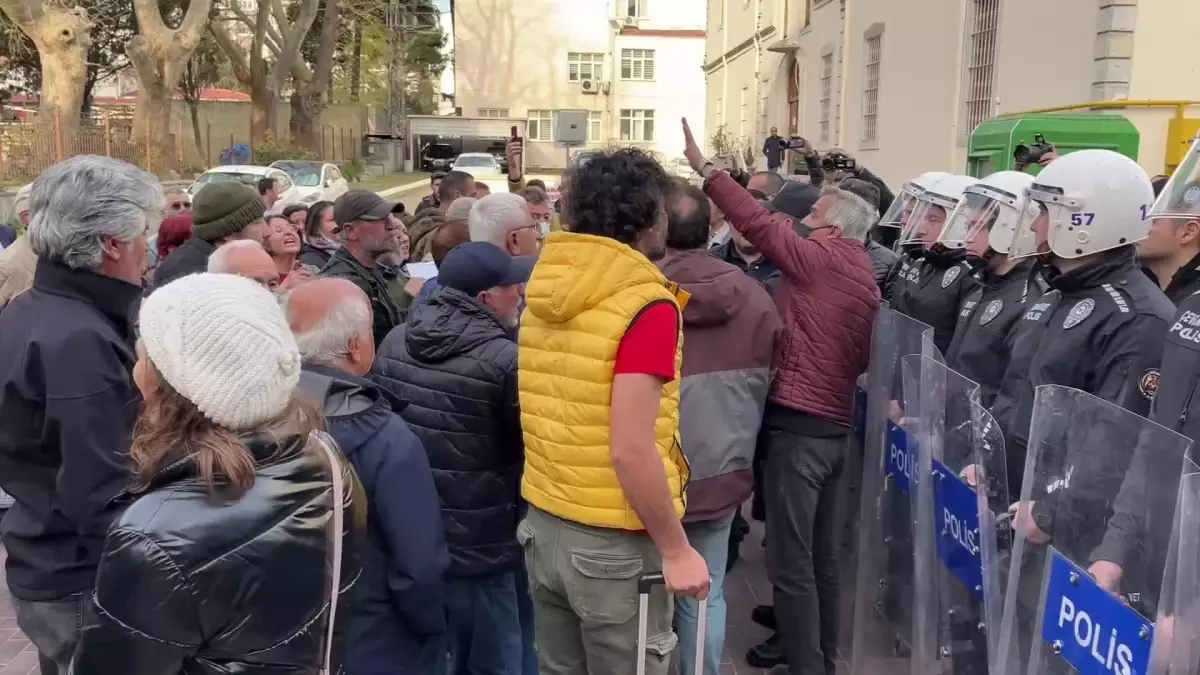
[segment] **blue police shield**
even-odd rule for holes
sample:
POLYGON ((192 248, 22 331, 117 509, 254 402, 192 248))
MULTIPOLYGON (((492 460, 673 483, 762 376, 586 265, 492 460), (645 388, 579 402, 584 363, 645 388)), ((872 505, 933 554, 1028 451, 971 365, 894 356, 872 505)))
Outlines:
POLYGON ((994 673, 1111 673, 1120 675, 1149 672, 1164 578, 1171 554, 1178 488, 1182 485, 1181 469, 1190 441, 1183 436, 1106 401, 1076 389, 1047 385, 1036 390, 1019 500, 1010 507, 1013 541, 994 673), (1168 492, 1166 499, 1151 497, 1156 492, 1168 492))
POLYGON ((867 375, 856 554, 854 558, 855 577, 852 585, 853 621, 849 635, 852 671, 865 673, 909 667, 914 641, 915 584, 914 551, 914 459, 919 452, 909 432, 916 419, 905 410, 912 396, 905 397, 905 372, 907 363, 910 383, 919 371, 920 359, 943 360, 934 345, 932 328, 885 307, 878 313, 873 335, 871 361, 867 375))

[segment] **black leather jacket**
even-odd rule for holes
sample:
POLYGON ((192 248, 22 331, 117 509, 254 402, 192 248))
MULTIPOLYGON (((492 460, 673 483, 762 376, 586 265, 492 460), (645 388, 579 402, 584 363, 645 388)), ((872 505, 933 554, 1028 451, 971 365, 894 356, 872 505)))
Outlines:
MULTIPOLYGON (((137 497, 110 530, 99 567, 92 614, 82 634, 73 665, 74 675, 237 675, 316 674, 323 663, 329 594, 327 571, 332 494, 328 461, 322 449, 295 434, 276 440, 263 433, 242 437, 256 459, 255 484, 234 501, 214 499, 199 479, 195 456, 176 453, 165 460, 147 492, 137 497)), ((365 500, 348 464, 343 463, 349 493, 343 540, 342 597, 336 619, 340 626, 350 616, 347 600, 361 569, 356 552, 365 523, 365 500)), ((338 640, 332 673, 340 672, 338 640)))

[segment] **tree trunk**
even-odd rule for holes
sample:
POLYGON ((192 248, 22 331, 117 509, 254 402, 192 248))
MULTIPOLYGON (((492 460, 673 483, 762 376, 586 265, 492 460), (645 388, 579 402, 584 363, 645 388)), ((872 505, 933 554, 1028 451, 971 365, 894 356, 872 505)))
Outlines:
POLYGON ((277 116, 275 106, 276 102, 274 92, 270 91, 265 82, 261 82, 251 86, 251 144, 255 147, 262 146, 269 136, 274 134, 277 116))
POLYGON ((78 131, 87 75, 87 53, 90 43, 91 23, 84 8, 44 4, 37 0, 0 0, 0 10, 27 36, 34 42, 40 57, 42 86, 39 107, 38 123, 48 130, 56 127, 56 119, 65 143, 70 144, 78 131))
POLYGON ((319 95, 315 96, 312 91, 303 90, 298 86, 291 96, 290 103, 291 114, 289 128, 294 143, 315 153, 320 153, 320 140, 317 135, 316 124, 320 108, 319 95))
POLYGON ((169 148, 171 105, 174 94, 194 49, 198 45, 208 18, 211 0, 192 0, 178 29, 169 29, 163 20, 157 0, 133 0, 140 33, 127 42, 126 51, 139 81, 133 124, 134 143, 143 148, 143 156, 153 163, 147 169, 166 168, 160 164, 164 149, 169 148))
POLYGON ((362 29, 360 21, 356 21, 354 25, 353 43, 352 54, 349 65, 350 73, 349 95, 351 102, 358 102, 360 97, 361 85, 362 54, 363 40, 362 29))
POLYGON ((188 100, 187 105, 193 133, 193 139, 195 146, 197 156, 202 158, 201 167, 207 167, 210 158, 207 155, 206 147, 201 133, 198 106, 198 101, 192 100, 188 100))

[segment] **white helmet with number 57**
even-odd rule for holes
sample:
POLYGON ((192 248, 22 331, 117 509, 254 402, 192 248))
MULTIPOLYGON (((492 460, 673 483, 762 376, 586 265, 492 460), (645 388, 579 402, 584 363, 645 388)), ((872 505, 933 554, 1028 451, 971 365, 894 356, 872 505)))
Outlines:
POLYGON ((1035 180, 1031 174, 1015 171, 1000 171, 983 178, 979 183, 967 187, 961 200, 939 237, 938 242, 949 249, 968 249, 969 254, 984 256, 988 249, 1006 255, 1009 251, 1026 201, 1025 192, 1035 180))
POLYGON ((1087 149, 1064 155, 1045 167, 1026 191, 1027 200, 1009 254, 1013 259, 1042 254, 1052 254, 1063 259, 1074 259, 1136 243, 1147 237, 1150 226, 1147 216, 1154 199, 1153 189, 1148 176, 1135 161, 1111 150, 1087 149))
POLYGON ((916 204, 916 199, 933 185, 937 180, 952 175, 944 172, 932 171, 923 174, 905 183, 900 192, 895 198, 889 208, 883 215, 878 224, 880 226, 901 228, 905 227, 916 204))

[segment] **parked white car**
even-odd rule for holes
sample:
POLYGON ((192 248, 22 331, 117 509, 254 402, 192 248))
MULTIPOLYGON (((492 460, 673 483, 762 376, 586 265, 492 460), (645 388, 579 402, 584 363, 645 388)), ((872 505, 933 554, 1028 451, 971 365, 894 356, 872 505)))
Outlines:
POLYGON ((500 165, 494 156, 488 153, 463 153, 458 156, 450 169, 467 172, 477 179, 483 176, 502 174, 500 165))
POLYGON ((299 195, 297 189, 288 173, 278 168, 261 166, 245 165, 228 165, 213 168, 199 176, 187 190, 189 197, 194 201, 196 194, 205 186, 212 183, 233 181, 243 183, 257 190, 257 182, 264 177, 270 177, 275 181, 278 192, 278 204, 285 205, 299 201, 299 195))
POLYGON ((291 178, 297 192, 297 202, 304 204, 310 204, 320 201, 333 201, 349 189, 349 185, 336 164, 304 160, 281 160, 271 163, 271 167, 285 171, 291 178))

